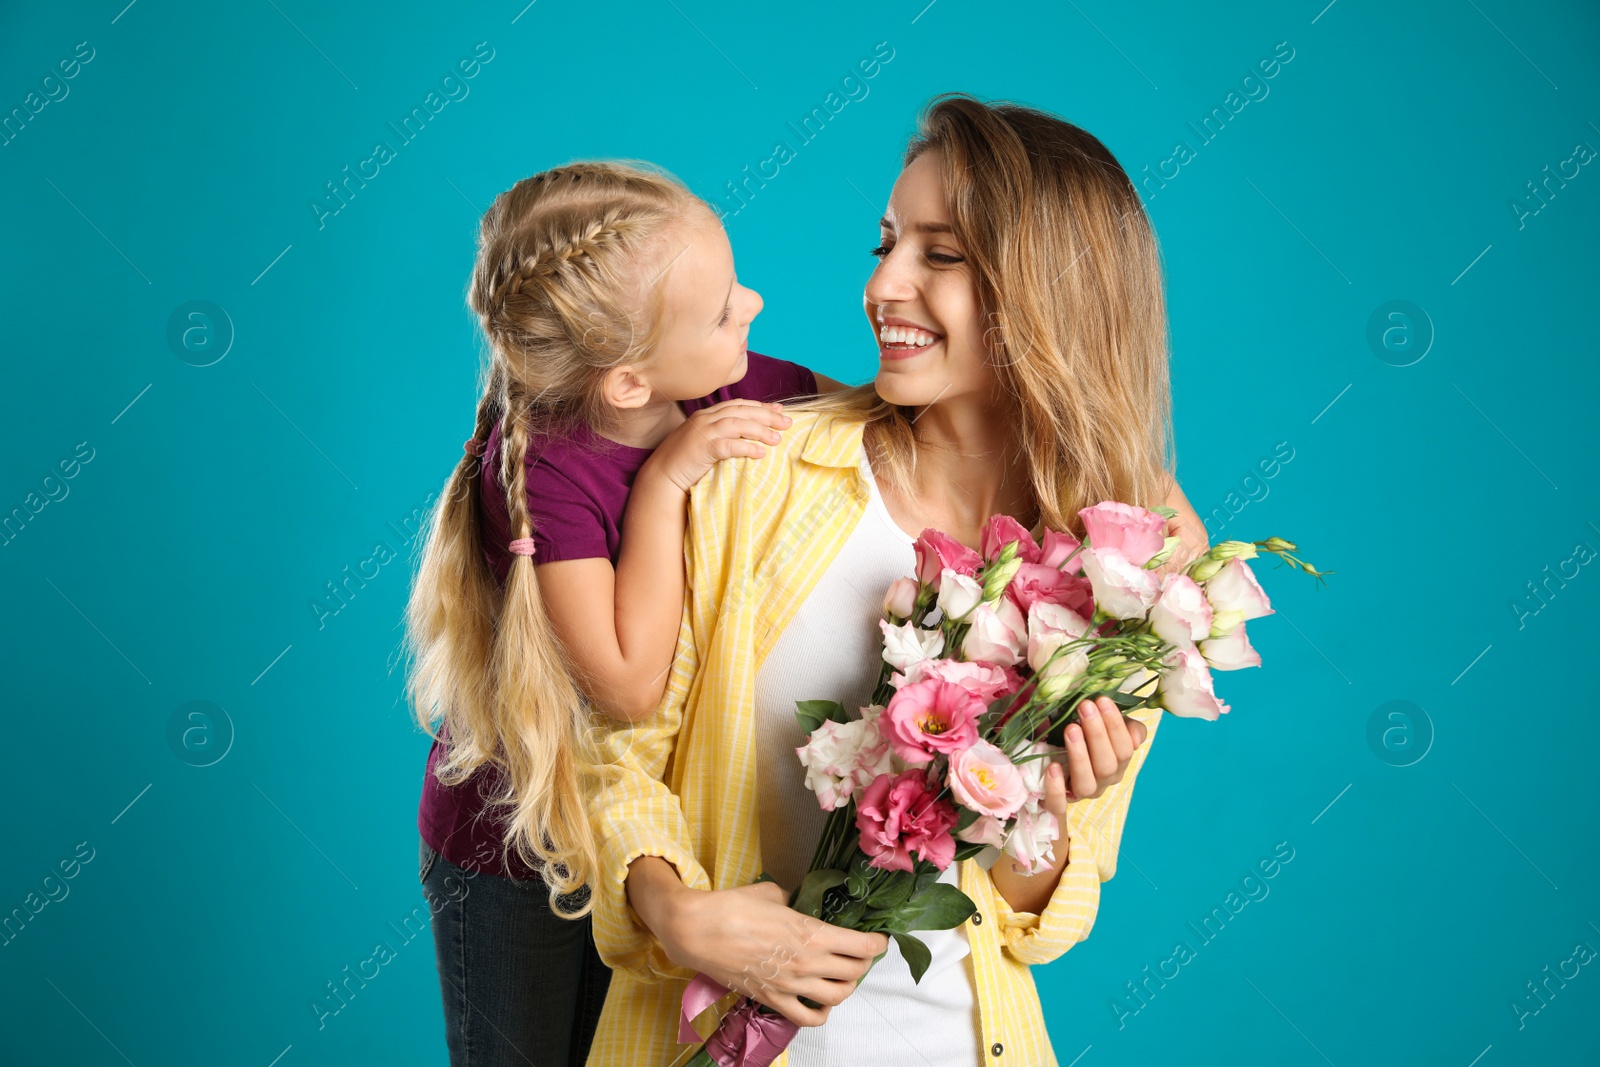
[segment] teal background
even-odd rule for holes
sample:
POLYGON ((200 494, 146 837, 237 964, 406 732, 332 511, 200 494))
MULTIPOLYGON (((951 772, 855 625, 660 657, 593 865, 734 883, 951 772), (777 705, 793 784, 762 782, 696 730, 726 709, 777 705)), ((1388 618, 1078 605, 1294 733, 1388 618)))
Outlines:
POLYGON ((1600 148, 1600 12, 1581 3, 1017 4, 1002 8, 959 1, 754 7, 706 0, 354 5, 258 0, 232 5, 112 2, 8 5, 0 21, 0 111, 16 108, 81 41, 95 57, 0 150, 4 272, 3 509, 61 492, 0 546, 8 746, 0 914, 12 914, 83 841, 94 857, 0 949, 0 1059, 81 1064, 437 1064, 446 1061, 431 939, 401 941, 394 928, 420 906, 415 811, 427 742, 408 717, 395 664, 415 520, 471 432, 477 338, 463 301, 479 211, 516 178, 579 156, 656 160, 729 209, 726 185, 789 140, 797 155, 728 224, 741 278, 767 298, 751 344, 851 382, 870 377, 876 357, 859 308, 880 215, 919 104, 952 88, 1046 107, 1099 135, 1138 180, 1187 141, 1193 157, 1144 192, 1167 259, 1180 481, 1223 537, 1290 536, 1331 581, 1258 566, 1280 614, 1251 625, 1266 668, 1221 677, 1233 713, 1217 723, 1167 719, 1137 787, 1120 866, 1090 939, 1036 973, 1060 1063, 1515 1064, 1600 1061, 1600 964, 1547 980, 1581 946, 1600 951, 1594 644, 1600 594, 1594 317, 1600 178, 1592 161, 1539 202, 1530 188, 1583 144, 1600 148), (321 229, 311 204, 481 41, 495 51, 467 88, 321 229), (809 145, 789 131, 882 41, 894 55, 809 145), (1193 129, 1282 41, 1294 54, 1211 142, 1193 129), (383 940, 397 957, 320 1029, 311 1003, 383 940), (224 310, 191 344, 232 344, 214 364, 167 338, 173 311, 201 299, 224 310), (313 604, 382 543, 398 554, 320 626, 313 604), (1368 342, 1374 314, 1399 299, 1415 309, 1380 343, 1368 342), (1256 892, 1207 944, 1189 925, 1256 892), (1165 985, 1148 978, 1182 941, 1195 953, 1165 985), (1282 842, 1294 857, 1265 882, 1243 882, 1282 842), (64 482, 44 481, 83 442, 93 457, 64 482), (220 708, 171 735, 173 716, 192 700, 220 708), (1293 459, 1258 477, 1280 442, 1293 459))

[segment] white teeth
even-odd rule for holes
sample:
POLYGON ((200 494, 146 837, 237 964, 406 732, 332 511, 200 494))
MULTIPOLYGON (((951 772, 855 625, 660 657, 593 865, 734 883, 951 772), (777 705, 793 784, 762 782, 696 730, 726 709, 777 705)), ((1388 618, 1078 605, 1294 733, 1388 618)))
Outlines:
POLYGON ((886 344, 900 344, 912 347, 925 347, 932 344, 937 340, 937 336, 926 331, 914 328, 885 326, 880 329, 880 340, 886 344))

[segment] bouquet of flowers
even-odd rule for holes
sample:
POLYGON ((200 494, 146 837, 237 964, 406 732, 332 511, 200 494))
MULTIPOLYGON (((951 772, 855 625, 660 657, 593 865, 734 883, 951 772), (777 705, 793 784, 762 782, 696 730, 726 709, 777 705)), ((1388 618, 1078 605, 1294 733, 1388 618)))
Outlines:
MULTIPOLYGON (((1028 874, 1052 866, 1060 827, 1043 803, 1046 761, 1064 748, 1064 732, 1083 700, 1106 695, 1122 709, 1157 705, 1176 715, 1214 720, 1231 709, 1215 693, 1212 672, 1261 665, 1244 624, 1274 611, 1247 562, 1265 551, 1322 581, 1325 574, 1292 555, 1297 545, 1277 537, 1258 542, 1222 541, 1178 571, 1156 574, 1181 543, 1164 532, 1173 509, 1146 509, 1108 501, 1080 511, 1085 539, 1047 529, 1039 543, 1010 515, 989 519, 976 552, 937 530, 925 530, 915 545, 916 577, 894 581, 884 599, 882 667, 872 701, 853 718, 833 700, 799 701, 797 717, 810 736, 798 752, 807 783, 829 815, 806 876, 791 898, 791 907, 834 925, 891 936, 918 981, 932 960, 914 931, 952 929, 969 919, 976 907, 961 890, 938 879, 948 865, 994 846, 1028 874)), ((798 1027, 748 996, 735 1005, 689 1063, 691 1067, 766 1067, 788 1046, 798 1027)), ((702 974, 685 993, 680 1041, 700 1040, 688 1022, 727 990, 702 974)))

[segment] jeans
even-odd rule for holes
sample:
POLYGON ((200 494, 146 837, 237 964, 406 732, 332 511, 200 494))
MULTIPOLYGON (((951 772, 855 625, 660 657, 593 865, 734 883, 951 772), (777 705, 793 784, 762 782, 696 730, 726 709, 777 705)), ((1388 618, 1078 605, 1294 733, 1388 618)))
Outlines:
POLYGON ((451 1067, 581 1067, 585 1063, 612 974, 597 956, 589 918, 565 920, 550 911, 546 884, 465 870, 442 857, 424 841, 421 846, 420 878, 434 914, 433 927, 451 1067))

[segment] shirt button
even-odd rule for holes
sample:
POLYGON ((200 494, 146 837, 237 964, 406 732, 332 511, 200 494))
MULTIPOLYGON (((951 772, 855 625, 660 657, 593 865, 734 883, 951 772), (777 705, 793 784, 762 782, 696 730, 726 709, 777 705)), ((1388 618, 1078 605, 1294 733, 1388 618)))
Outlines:
POLYGON ((992 1045, 991 1052, 993 1056, 998 1057, 1003 1054, 1003 1044, 997 1042, 992 1045))
POLYGON ((983 920, 981 913, 975 912, 971 918, 972 923, 975 925, 981 925, 983 920))

